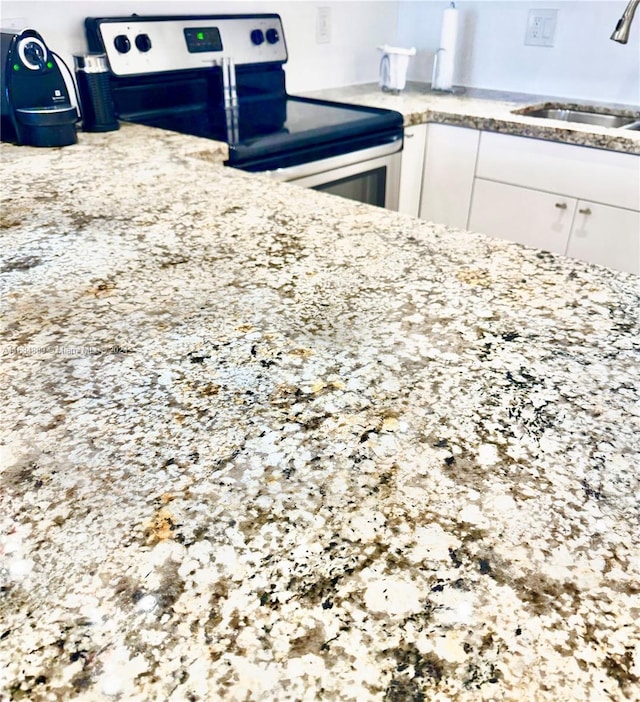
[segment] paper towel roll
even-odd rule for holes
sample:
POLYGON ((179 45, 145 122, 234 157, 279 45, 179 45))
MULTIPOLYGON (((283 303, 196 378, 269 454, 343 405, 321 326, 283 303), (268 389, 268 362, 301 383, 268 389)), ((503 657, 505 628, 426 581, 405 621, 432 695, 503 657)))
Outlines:
POLYGON ((456 49, 458 25, 458 12, 453 2, 450 7, 444 10, 441 29, 440 44, 434 60, 434 68, 432 82, 432 90, 451 91, 453 87, 453 78, 455 69, 456 49))

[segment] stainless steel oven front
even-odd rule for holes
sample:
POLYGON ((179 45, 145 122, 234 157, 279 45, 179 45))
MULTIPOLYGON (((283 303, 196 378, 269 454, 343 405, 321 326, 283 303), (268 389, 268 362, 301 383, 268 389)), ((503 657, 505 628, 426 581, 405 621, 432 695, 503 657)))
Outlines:
POLYGON ((286 89, 284 65, 288 57, 281 18, 276 14, 97 17, 85 19, 89 50, 107 54, 109 65, 109 81, 116 113, 120 119, 227 142, 230 151, 226 165, 250 172, 271 173, 275 178, 391 209, 398 209, 401 150, 403 145, 403 116, 395 111, 290 95, 286 89))
POLYGON ((398 211, 399 202, 401 155, 402 143, 396 142, 295 166, 267 171, 268 175, 280 181, 296 183, 301 186, 338 195, 346 198, 398 211))

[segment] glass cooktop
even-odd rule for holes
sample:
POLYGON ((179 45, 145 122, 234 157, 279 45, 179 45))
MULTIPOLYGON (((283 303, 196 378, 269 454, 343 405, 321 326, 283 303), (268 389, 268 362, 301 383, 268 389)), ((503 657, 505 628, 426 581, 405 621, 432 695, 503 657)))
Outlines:
POLYGON ((284 167, 396 140, 402 140, 402 115, 392 111, 291 96, 263 97, 242 101, 236 111, 200 104, 165 113, 135 118, 130 120, 182 133, 228 142, 230 148, 229 164, 248 170, 261 170, 284 167))

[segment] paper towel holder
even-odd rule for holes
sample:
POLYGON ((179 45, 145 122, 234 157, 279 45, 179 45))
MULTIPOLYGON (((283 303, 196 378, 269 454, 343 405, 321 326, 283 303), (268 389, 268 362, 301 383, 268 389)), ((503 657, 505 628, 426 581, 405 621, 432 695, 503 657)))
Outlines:
MULTIPOLYGON (((467 89, 463 86, 451 86, 451 88, 445 89, 437 88, 433 87, 438 69, 438 63, 441 52, 446 51, 443 47, 436 50, 434 57, 434 62, 432 74, 432 80, 429 89, 430 92, 437 93, 454 95, 459 94, 464 94, 467 89)), ((450 5, 454 6, 453 1, 450 5)))
POLYGON ((394 94, 398 94, 406 87, 406 75, 410 58, 416 54, 415 46, 409 49, 397 47, 393 47, 386 44, 376 48, 383 53, 380 63, 380 78, 379 82, 381 89, 385 92, 389 92, 394 94))
POLYGON ((457 24, 457 11, 455 2, 451 1, 448 8, 444 13, 439 48, 435 51, 432 76, 429 88, 431 92, 446 94, 455 94, 464 93, 467 89, 454 86, 452 81, 455 63, 457 24))

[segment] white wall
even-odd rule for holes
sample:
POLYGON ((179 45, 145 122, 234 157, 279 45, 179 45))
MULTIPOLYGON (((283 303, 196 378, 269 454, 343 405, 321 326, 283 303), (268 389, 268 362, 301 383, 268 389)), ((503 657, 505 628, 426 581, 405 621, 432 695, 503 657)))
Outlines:
MULTIPOLYGON (((282 14, 289 51, 289 63, 286 68, 288 89, 295 92, 367 82, 377 80, 379 56, 375 46, 385 43, 418 47, 418 54, 410 63, 409 78, 430 82, 434 52, 438 46, 442 12, 449 4, 448 0, 232 0, 206 2, 199 0, 87 0, 80 2, 45 0, 2 0, 2 18, 21 17, 42 33, 49 46, 71 62, 71 53, 86 50, 83 26, 84 17, 90 15, 197 13, 272 11, 282 14), (316 11, 319 6, 331 7, 332 36, 329 44, 316 44, 316 11)), ((459 49, 455 82, 461 85, 580 99, 640 104, 640 10, 636 16, 628 45, 614 43, 608 38, 627 4, 625 0, 457 0, 460 17, 459 49), (530 47, 523 45, 528 12, 531 8, 558 8, 558 22, 554 48, 530 47)))
MULTIPOLYGON (((455 3, 459 11, 459 35, 455 84, 484 88, 636 105, 640 104, 640 10, 635 19, 628 44, 622 45, 610 40, 610 36, 626 5, 626 0, 584 0, 580 1, 536 0, 461 0, 455 3), (558 9, 555 44, 552 48, 524 46, 524 37, 529 9, 558 9)), ((442 11, 449 5, 449 1, 423 0, 414 3, 404 0, 399 3, 398 43, 403 46, 416 46, 418 53, 410 66, 409 78, 430 82, 434 52, 439 44, 442 11)))
POLYGON ((379 56, 375 46, 393 41, 397 31, 397 1, 353 1, 269 0, 230 0, 219 2, 204 2, 197 0, 125 0, 87 0, 83 2, 14 0, 3 0, 1 7, 3 20, 17 17, 26 19, 28 25, 41 33, 49 47, 61 55, 72 66, 72 53, 86 50, 83 25, 86 16, 111 16, 132 14, 201 14, 259 12, 278 12, 282 17, 289 54, 289 62, 286 67, 288 88, 290 92, 303 91, 361 83, 377 80, 379 56), (316 14, 318 6, 329 7, 331 11, 331 42, 327 44, 316 43, 316 14))

